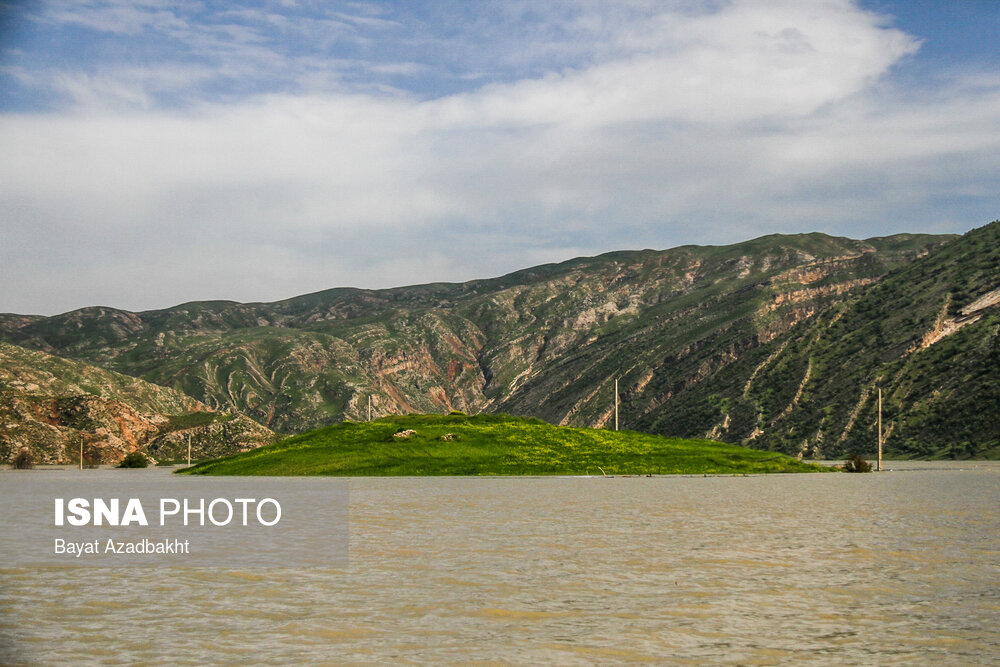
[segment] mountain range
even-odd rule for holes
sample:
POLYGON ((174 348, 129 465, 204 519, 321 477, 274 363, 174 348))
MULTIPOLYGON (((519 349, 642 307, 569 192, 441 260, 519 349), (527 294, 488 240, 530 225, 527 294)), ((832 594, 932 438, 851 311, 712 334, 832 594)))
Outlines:
MULTIPOLYGON (((615 379, 620 391, 619 422, 623 428, 684 437, 705 437, 810 457, 835 457, 874 450, 876 395, 882 389, 887 456, 1000 458, 1000 383, 1000 221, 959 236, 906 234, 858 241, 821 234, 773 235, 731 245, 616 252, 525 269, 499 278, 374 290, 339 288, 272 303, 197 302, 141 313, 96 306, 51 317, 0 314, 0 339, 30 368, 28 349, 168 389, 222 414, 244 415, 270 430, 290 434, 349 419, 398 413, 463 411, 511 413, 571 426, 613 427, 615 379)), ((0 396, 14 391, 0 376, 0 396)))

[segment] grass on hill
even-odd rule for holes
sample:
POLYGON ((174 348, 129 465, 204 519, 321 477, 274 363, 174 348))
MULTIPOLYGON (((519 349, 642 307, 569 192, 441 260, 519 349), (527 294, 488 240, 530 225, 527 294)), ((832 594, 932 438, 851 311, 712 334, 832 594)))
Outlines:
POLYGON ((822 468, 784 455, 705 440, 669 438, 634 432, 559 427, 534 419, 495 415, 466 416, 466 414, 389 416, 370 422, 347 422, 305 433, 249 452, 205 462, 179 472, 188 474, 233 475, 423 476, 478 475, 591 475, 656 474, 738 474, 788 472, 816 472, 822 468), (414 431, 407 437, 396 437, 397 432, 414 431))

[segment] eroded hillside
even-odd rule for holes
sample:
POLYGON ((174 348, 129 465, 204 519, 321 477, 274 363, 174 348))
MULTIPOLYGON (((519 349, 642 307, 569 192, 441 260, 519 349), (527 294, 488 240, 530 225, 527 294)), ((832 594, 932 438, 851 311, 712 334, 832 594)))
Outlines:
POLYGON ((811 317, 940 246, 946 237, 902 236, 864 241, 807 234, 767 237, 731 246, 612 253, 529 269, 496 279, 381 290, 337 289, 269 304, 192 303, 161 311, 134 313, 106 308, 87 308, 51 318, 1 316, 0 333, 18 344, 77 359, 177 389, 217 409, 235 409, 279 432, 296 432, 348 418, 366 418, 370 395, 375 415, 410 412, 501 411, 538 416, 555 423, 583 426, 606 426, 610 417, 612 379, 620 377, 635 424, 641 416, 658 414, 681 390, 699 383, 811 317))
POLYGON ((891 456, 1000 458, 1000 303, 1000 222, 971 232, 910 265, 903 266, 849 300, 829 308, 719 372, 677 394, 664 411, 640 415, 636 425, 655 432, 708 433, 721 439, 811 456, 838 457, 850 452, 874 451, 878 387, 883 391, 886 452, 891 456))
POLYGON ((8 461, 26 447, 38 463, 79 462, 81 449, 86 463, 116 463, 133 451, 140 451, 156 459, 180 459, 186 456, 189 438, 194 458, 217 456, 247 450, 273 441, 274 434, 242 415, 218 412, 182 393, 143 380, 0 342, 0 461, 8 461))

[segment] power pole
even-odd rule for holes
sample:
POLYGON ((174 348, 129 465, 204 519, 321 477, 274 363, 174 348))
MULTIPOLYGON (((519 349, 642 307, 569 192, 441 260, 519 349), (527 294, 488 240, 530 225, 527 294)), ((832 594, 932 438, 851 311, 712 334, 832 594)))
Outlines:
POLYGON ((79 468, 82 472, 83 468, 83 444, 84 440, 81 432, 79 435, 80 446, 79 449, 79 468))
POLYGON ((878 393, 878 443, 877 458, 876 471, 881 471, 883 443, 882 418, 882 391, 879 386, 878 393))
POLYGON ((191 434, 189 431, 187 441, 188 439, 187 446, 188 444, 187 451, 187 463, 190 468, 191 464, 191 434))
POLYGON ((615 431, 619 431, 619 395, 618 380, 616 377, 615 382, 615 407, 614 405, 615 413, 615 431))
POLYGON ((372 419, 372 397, 370 394, 368 397, 368 421, 370 422, 372 419))

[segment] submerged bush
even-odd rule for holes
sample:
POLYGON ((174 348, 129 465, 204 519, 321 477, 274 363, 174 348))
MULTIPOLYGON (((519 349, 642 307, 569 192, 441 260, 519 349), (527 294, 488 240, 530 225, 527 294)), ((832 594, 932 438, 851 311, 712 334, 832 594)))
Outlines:
POLYGON ((853 472, 864 473, 871 472, 872 468, 871 464, 864 459, 860 455, 856 455, 845 461, 843 468, 844 472, 853 472))
POLYGON ((30 451, 27 447, 23 447, 15 457, 12 462, 12 467, 15 469, 29 469, 33 468, 34 462, 33 457, 30 451))
POLYGON ((140 452, 136 451, 127 455, 117 467, 120 468, 146 468, 149 462, 148 458, 140 452))

